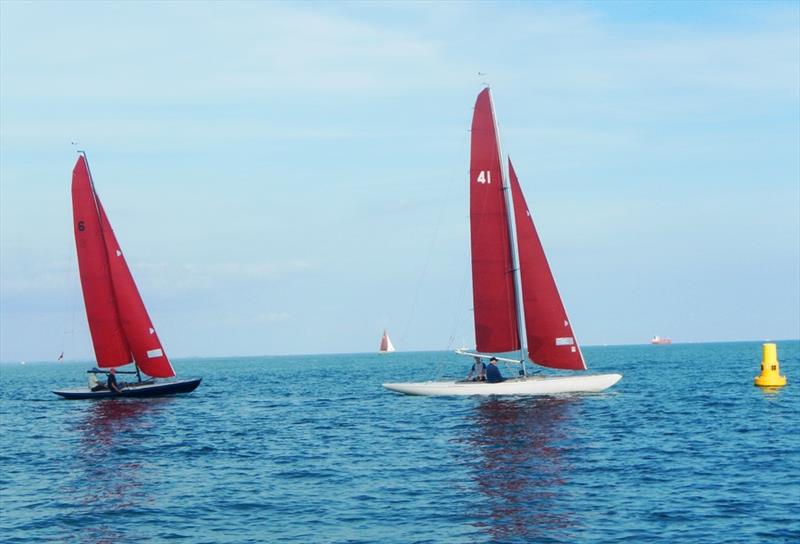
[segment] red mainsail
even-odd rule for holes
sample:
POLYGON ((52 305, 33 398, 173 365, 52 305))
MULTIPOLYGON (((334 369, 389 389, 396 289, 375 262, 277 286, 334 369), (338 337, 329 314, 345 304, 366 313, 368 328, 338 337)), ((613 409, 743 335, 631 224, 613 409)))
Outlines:
POLYGON ((511 186, 520 263, 524 313, 529 355, 532 361, 539 365, 552 368, 574 370, 585 370, 586 366, 574 335, 532 218, 512 165, 509 158, 509 174, 511 186))
POLYGON ((97 361, 101 367, 112 367, 127 364, 133 359, 145 374, 155 377, 170 377, 175 375, 161 345, 115 236, 92 183, 85 157, 80 156, 73 171, 73 205, 76 241, 83 293, 97 361))
POLYGON ((117 311, 95 194, 91 183, 85 158, 80 156, 73 170, 72 187, 72 195, 74 228, 80 277, 86 312, 97 362, 100 367, 114 367, 127 364, 132 361, 130 350, 117 311))
POLYGON ((488 87, 480 93, 475 104, 471 133, 470 200, 471 251, 476 349, 481 352, 505 352, 518 350, 520 346, 516 315, 511 250, 509 239, 507 212, 503 189, 499 145, 488 87))

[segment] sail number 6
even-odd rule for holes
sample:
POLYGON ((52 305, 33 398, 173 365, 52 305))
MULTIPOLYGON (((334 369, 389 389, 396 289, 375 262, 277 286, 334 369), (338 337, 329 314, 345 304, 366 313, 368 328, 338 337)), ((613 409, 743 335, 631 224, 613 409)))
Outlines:
POLYGON ((491 171, 480 171, 480 172, 477 178, 477 182, 479 183, 486 184, 490 184, 491 182, 491 171))

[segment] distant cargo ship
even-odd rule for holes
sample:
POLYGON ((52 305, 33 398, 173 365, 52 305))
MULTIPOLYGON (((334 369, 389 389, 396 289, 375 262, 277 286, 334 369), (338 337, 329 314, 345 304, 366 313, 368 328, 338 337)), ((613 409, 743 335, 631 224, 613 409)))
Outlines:
POLYGON ((661 337, 657 335, 651 339, 650 343, 654 345, 667 345, 672 343, 672 340, 668 338, 661 337))

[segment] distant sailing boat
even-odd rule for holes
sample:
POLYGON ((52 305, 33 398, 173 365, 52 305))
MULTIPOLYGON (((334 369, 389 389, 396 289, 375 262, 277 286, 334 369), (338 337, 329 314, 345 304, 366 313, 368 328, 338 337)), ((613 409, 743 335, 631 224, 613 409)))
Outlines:
MULTIPOLYGON (((94 187, 85 154, 81 153, 73 170, 72 189, 74 228, 80 276, 87 316, 98 368, 114 368, 135 362, 135 370, 118 374, 136 374, 138 381, 123 386, 121 393, 115 393, 101 386, 57 390, 52 392, 65 398, 76 399, 121 396, 126 397, 146 397, 191 392, 200 384, 201 379, 161 381, 155 379, 175 377, 175 373, 165 353, 144 305, 122 252, 94 187), (150 377, 142 380, 142 373, 150 377)), ((89 371, 91 384, 95 374, 108 374, 105 370, 93 369, 89 371)))
POLYGON ((526 357, 541 366, 565 370, 585 370, 586 366, 559 294, 510 159, 507 174, 503 165, 498 132, 490 93, 488 87, 478 95, 472 121, 470 179, 470 211, 474 320, 477 353, 456 352, 475 357, 487 357, 491 354, 519 351, 518 359, 496 358, 520 365, 520 376, 497 383, 450 381, 384 384, 385 388, 405 394, 433 396, 456 395, 534 395, 573 392, 595 392, 604 390, 622 379, 620 374, 572 376, 529 376, 525 364, 526 357))
POLYGON ((380 341, 379 352, 384 353, 394 352, 397 350, 392 343, 386 330, 384 330, 383 334, 380 341))

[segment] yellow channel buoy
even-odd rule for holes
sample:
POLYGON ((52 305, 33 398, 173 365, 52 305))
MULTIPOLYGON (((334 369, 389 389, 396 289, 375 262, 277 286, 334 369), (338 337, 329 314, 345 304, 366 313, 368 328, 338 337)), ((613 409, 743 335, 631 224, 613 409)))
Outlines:
POLYGON ((761 365, 761 374, 755 378, 754 382, 756 386, 765 387, 780 387, 786 385, 788 379, 784 376, 781 376, 777 354, 776 344, 772 343, 765 343, 763 346, 763 355, 761 365))

